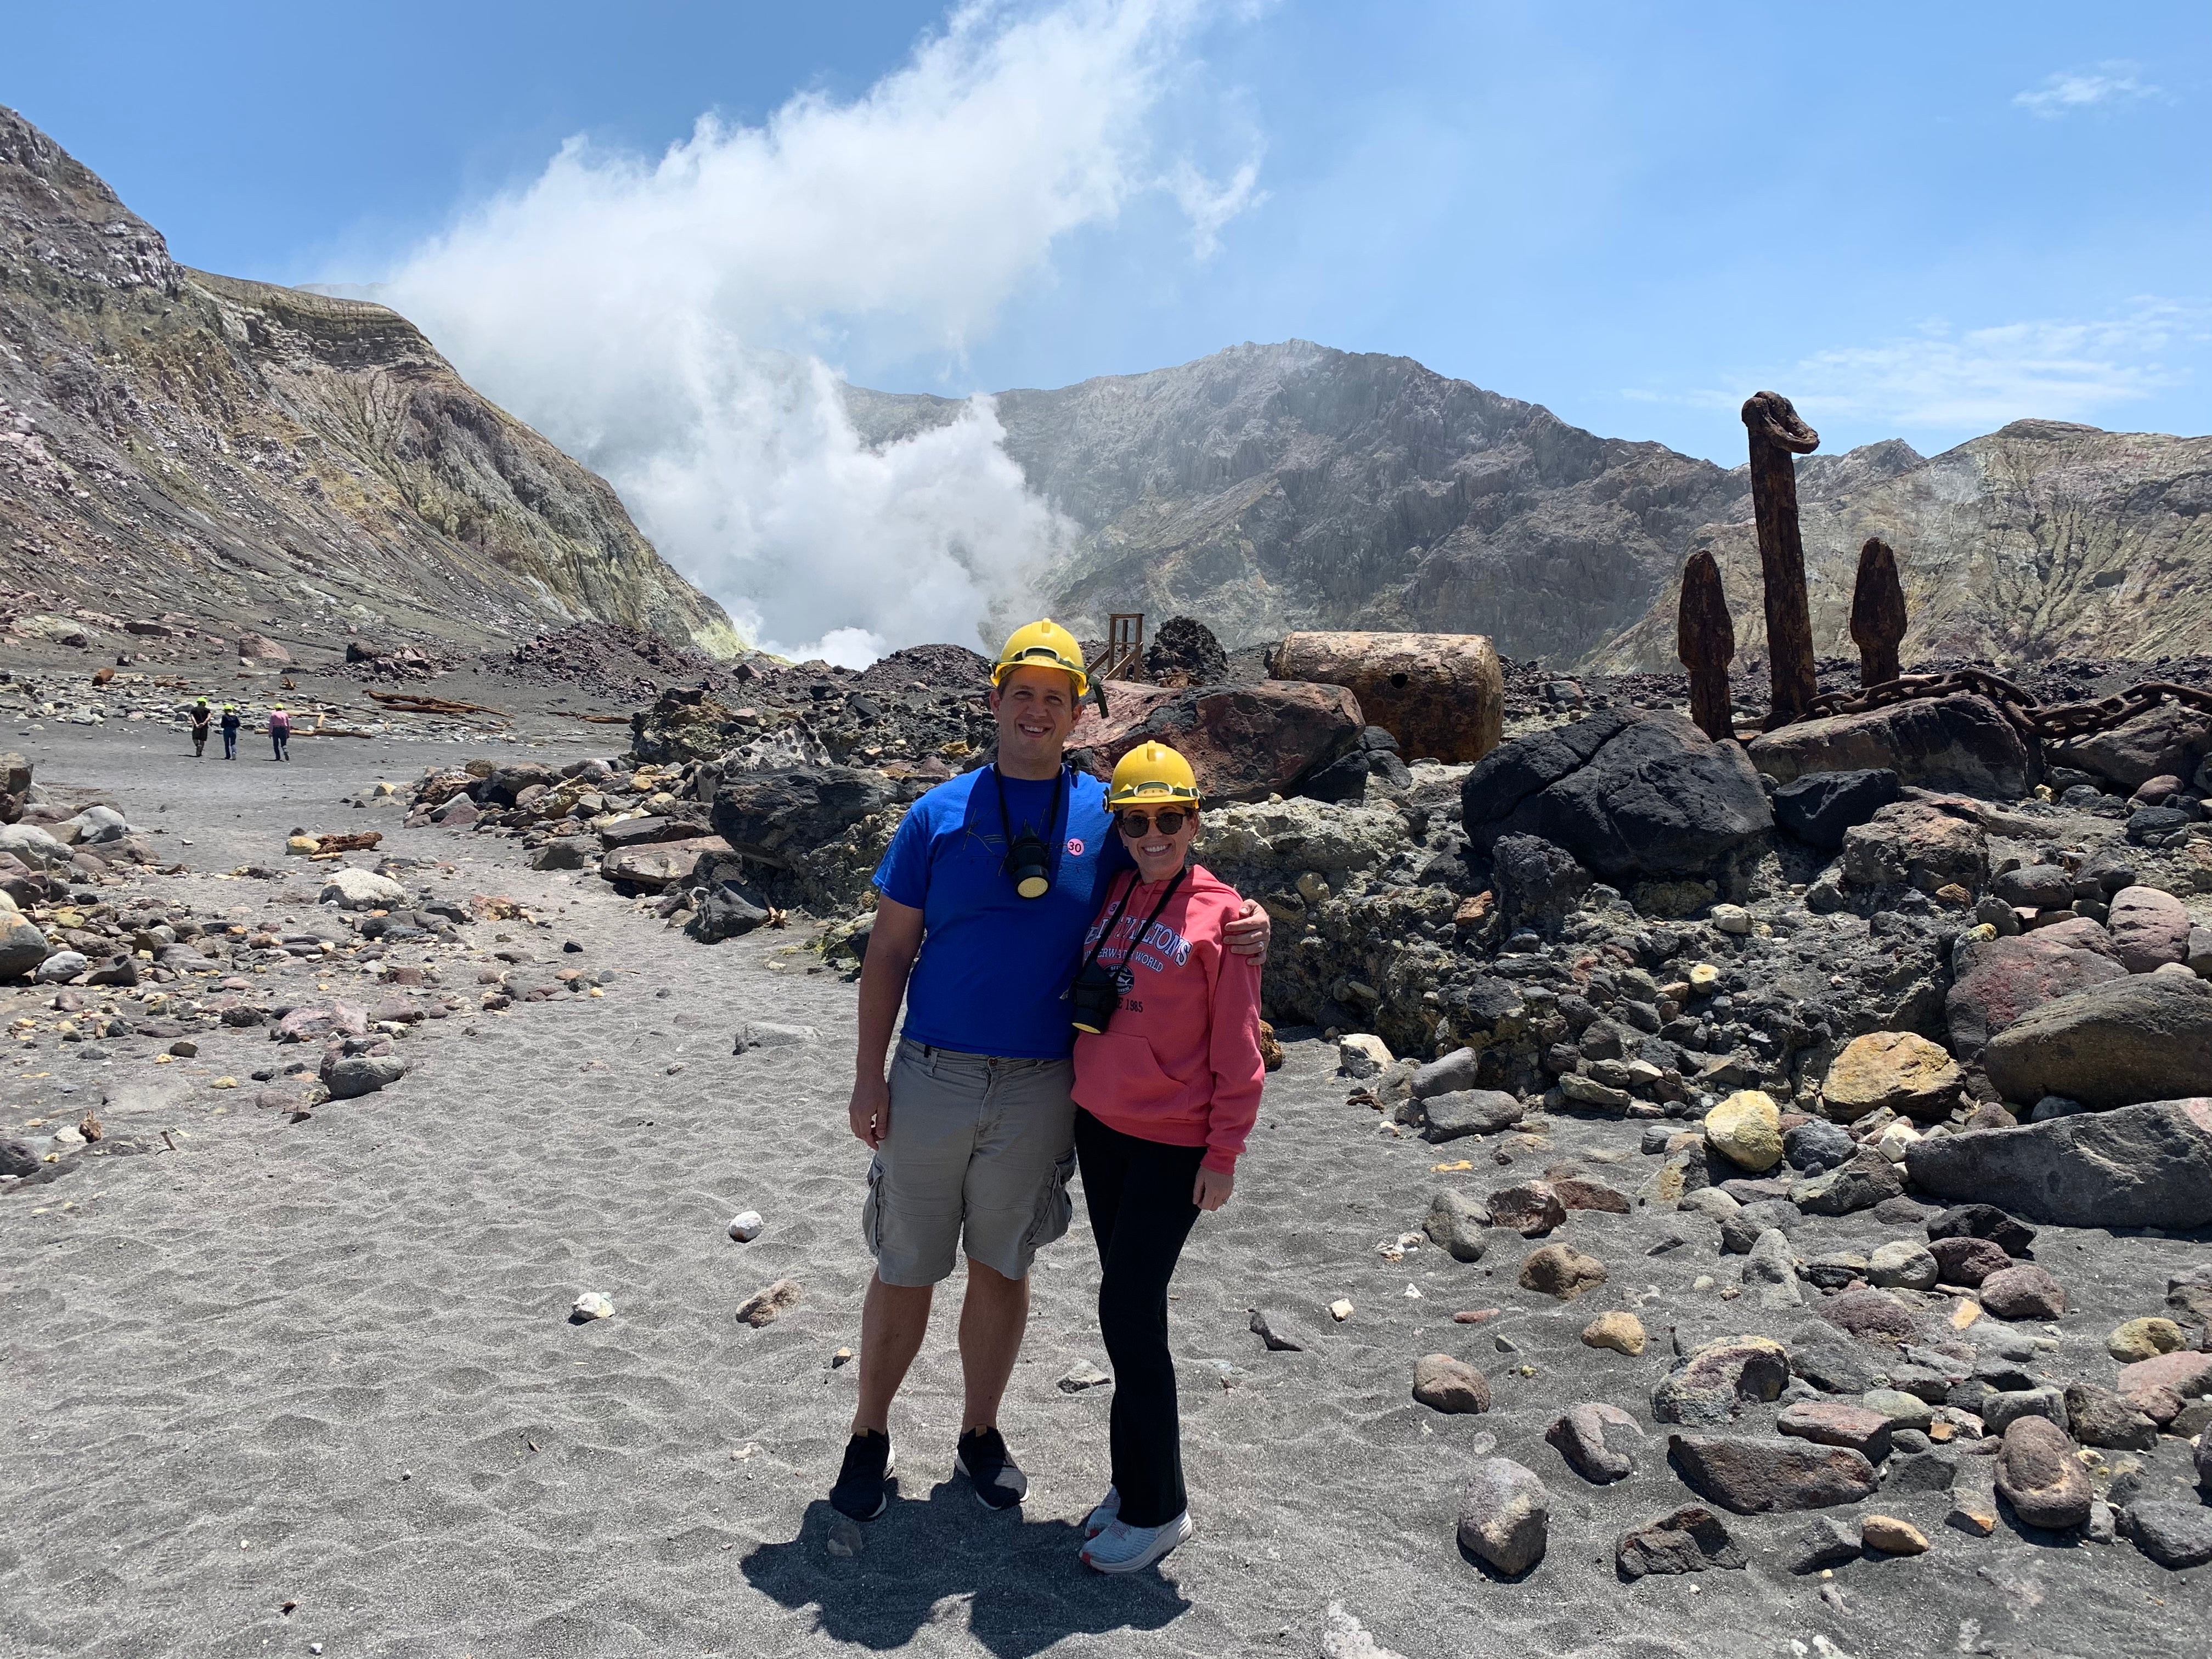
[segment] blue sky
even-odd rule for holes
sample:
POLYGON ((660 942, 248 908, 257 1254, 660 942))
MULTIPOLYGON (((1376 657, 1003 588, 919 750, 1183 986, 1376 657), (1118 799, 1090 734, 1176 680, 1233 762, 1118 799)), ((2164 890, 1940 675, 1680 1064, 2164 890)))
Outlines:
MULTIPOLYGON (((2196 434, 2212 429, 2212 8, 2198 5, 1425 3, 1410 0, 1074 0, 946 10, 943 4, 393 3, 370 9, 204 3, 18 9, 0 94, 106 178, 189 264, 273 281, 384 281, 472 379, 610 476, 671 556, 724 597, 781 591, 759 550, 861 533, 822 502, 877 492, 884 515, 952 514, 923 538, 994 593, 1036 545, 1034 524, 981 556, 974 525, 1011 512, 984 443, 897 477, 841 477, 849 456, 802 439, 806 402, 751 354, 795 351, 866 385, 956 393, 1154 368, 1243 341, 1291 337, 1407 356, 1594 428, 1737 463, 1741 397, 1766 385, 1792 395, 1832 450, 1897 435, 1929 453, 2021 415, 2196 434), (955 474, 968 492, 954 507, 916 502, 955 474), (711 487, 718 471, 750 480, 739 503, 711 487), (766 483, 812 477, 769 503, 766 483)), ((860 572, 853 596, 758 624, 790 640, 848 625, 872 631, 860 572)))
MULTIPOLYGON (((1796 388, 1809 413, 1843 445, 1899 434, 1928 448, 1972 434, 2002 404, 2125 427, 2204 431, 2212 263, 2212 9, 2201 5, 1522 5, 1367 3, 1225 9, 1188 38, 1194 105, 1163 110, 1162 129, 1217 167, 1256 155, 1265 201, 1225 226, 1212 258, 1194 261, 1164 198, 1142 199, 1071 235, 964 357, 932 351, 842 364, 884 384, 932 391, 1046 384, 1183 361, 1238 340, 1301 336, 1346 348, 1402 353, 1612 434, 1654 438, 1733 462, 1741 440, 1729 405, 1756 381, 1796 388)), ((945 9, 927 4, 462 3, 349 9, 216 4, 25 9, 15 15, 0 93, 100 173, 193 264, 279 280, 363 279, 465 203, 533 175, 568 135, 657 153, 708 110, 756 123, 801 88, 851 98, 901 61, 945 9)))

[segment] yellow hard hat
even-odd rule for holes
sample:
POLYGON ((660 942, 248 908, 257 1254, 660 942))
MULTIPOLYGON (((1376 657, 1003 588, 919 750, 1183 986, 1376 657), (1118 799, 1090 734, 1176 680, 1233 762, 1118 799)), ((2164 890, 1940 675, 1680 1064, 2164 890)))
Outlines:
POLYGON ((1058 669, 1073 676, 1078 700, 1089 694, 1090 684, 1079 644, 1067 631, 1048 619, 1036 621, 1018 629, 1007 640, 993 669, 992 682, 995 687, 1015 668, 1028 666, 1058 669))
POLYGON ((1109 808, 1152 802, 1198 802, 1200 798, 1193 770, 1187 760, 1176 751, 1158 742, 1147 742, 1126 753, 1115 765, 1109 789, 1109 808))

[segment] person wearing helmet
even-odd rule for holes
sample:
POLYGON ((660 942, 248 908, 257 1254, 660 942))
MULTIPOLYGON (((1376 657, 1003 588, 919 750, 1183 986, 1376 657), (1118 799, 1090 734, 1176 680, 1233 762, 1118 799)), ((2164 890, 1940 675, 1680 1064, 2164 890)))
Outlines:
POLYGON ((241 723, 235 704, 228 702, 224 705, 219 725, 223 742, 224 759, 234 761, 237 756, 237 742, 241 723))
POLYGON ((289 714, 281 706, 271 708, 268 717, 267 730, 272 744, 274 761, 289 762, 289 740, 291 729, 289 714))
MULTIPOLYGON (((831 1502, 842 1513, 866 1521, 884 1510, 892 1465, 890 1408, 926 1334, 935 1286, 964 1255, 969 1264, 958 1334, 965 1394, 954 1464, 987 1506, 1011 1508, 1028 1492, 996 1423, 1025 1328, 1033 1253, 1064 1235, 1072 1216, 1067 1185, 1074 1167, 1070 981, 1100 894, 1132 861, 1111 828, 1104 784, 1066 765, 1062 752, 1090 684, 1079 644, 1058 624, 1042 620, 1015 630, 993 668, 990 705, 999 732, 994 761, 931 790, 910 805, 872 879, 878 896, 860 982, 856 1075, 848 1113, 851 1131, 872 1151, 860 1225, 877 1264, 863 1304, 856 1412, 831 1502), (894 1054, 891 1042, 902 1000, 906 1014, 894 1054)), ((1264 913, 1249 905, 1226 929, 1229 949, 1262 959, 1269 927, 1264 913)))
POLYGON ((196 701, 188 712, 190 732, 196 758, 203 757, 210 732, 211 713, 205 697, 196 701))
POLYGON ((1115 1381, 1110 1411, 1111 1485, 1086 1522, 1080 1559, 1103 1573, 1136 1572, 1173 1550, 1193 1532, 1182 1475, 1175 1370, 1168 1343, 1168 1286, 1200 1212, 1220 1209, 1233 1192, 1235 1167, 1256 1116, 1265 1074, 1259 1041, 1260 975, 1256 963, 1227 949, 1227 930, 1243 907, 1237 892, 1188 858, 1199 826, 1200 793, 1189 763, 1170 747, 1147 742, 1117 763, 1108 795, 1117 838, 1136 867, 1109 883, 1076 979, 1075 1139, 1088 1212, 1102 1266, 1097 1316, 1115 1381))

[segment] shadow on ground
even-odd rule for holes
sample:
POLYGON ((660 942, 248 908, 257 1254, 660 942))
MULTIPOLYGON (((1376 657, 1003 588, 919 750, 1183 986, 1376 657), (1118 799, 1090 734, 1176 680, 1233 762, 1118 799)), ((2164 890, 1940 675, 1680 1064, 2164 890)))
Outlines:
POLYGON ((741 1568, 752 1586, 786 1607, 817 1608, 819 1631, 838 1640, 881 1650, 902 1647, 927 1626, 957 1618, 956 1604, 965 1602, 967 1629, 978 1645, 1002 1659, 1027 1659, 1073 1634, 1161 1630, 1189 1610, 1187 1599, 1154 1570, 1125 1577, 1099 1576, 1078 1561, 1081 1528, 1069 1520, 1028 1521, 1018 1511, 992 1511, 980 1505, 964 1480, 936 1485, 925 1498, 908 1500, 896 1494, 884 1514, 864 1528, 864 1553, 849 1560, 830 1557, 825 1546, 835 1513, 824 1499, 808 1505, 798 1537, 787 1544, 763 1544, 744 1558, 741 1568))

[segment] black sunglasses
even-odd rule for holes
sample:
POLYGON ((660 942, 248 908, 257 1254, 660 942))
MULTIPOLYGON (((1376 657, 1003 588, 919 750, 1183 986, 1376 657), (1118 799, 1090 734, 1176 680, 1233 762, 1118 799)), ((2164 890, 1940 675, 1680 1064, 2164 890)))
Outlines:
POLYGON ((1179 809, 1165 809, 1154 815, 1140 810, 1122 810, 1116 814, 1117 827, 1125 837, 1133 838, 1144 836, 1155 823, 1159 833, 1168 836, 1178 834, 1191 814, 1179 809))

